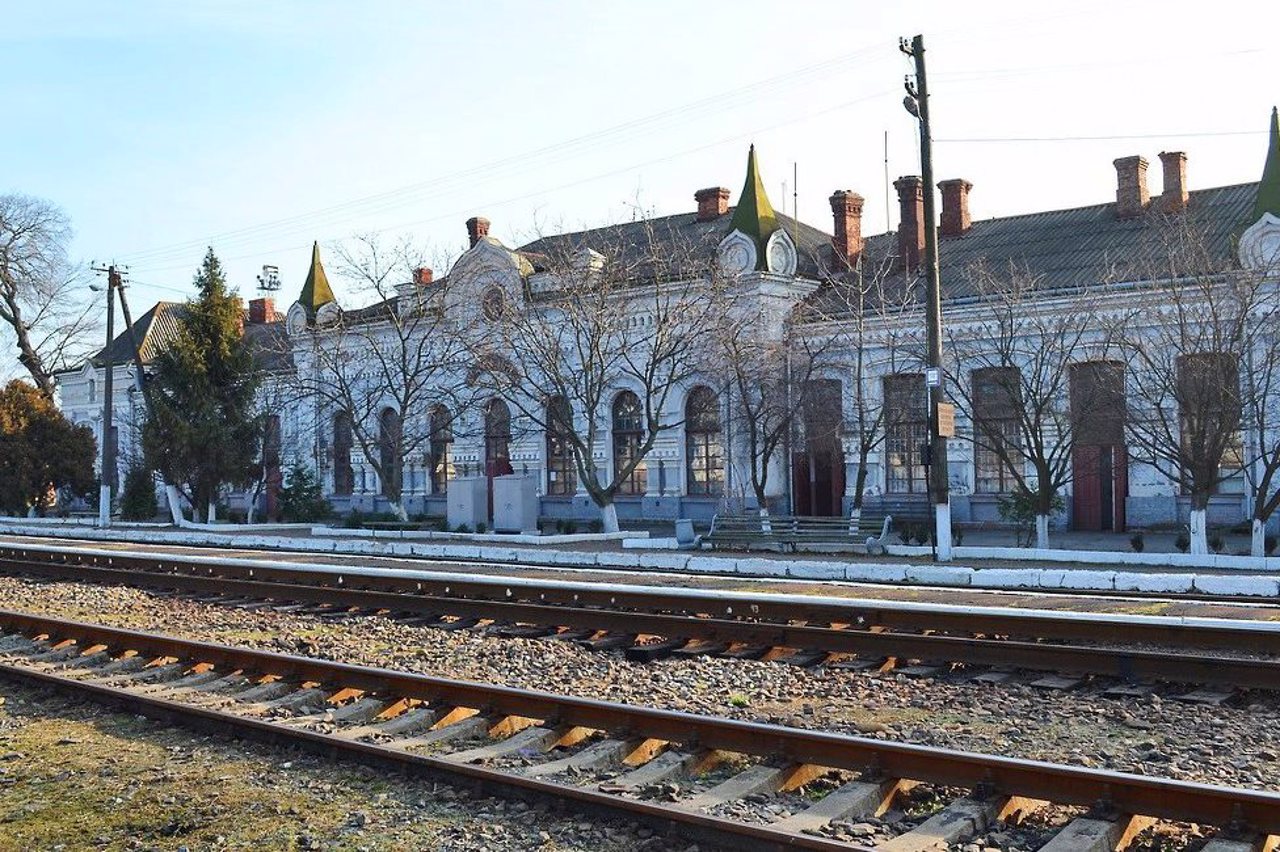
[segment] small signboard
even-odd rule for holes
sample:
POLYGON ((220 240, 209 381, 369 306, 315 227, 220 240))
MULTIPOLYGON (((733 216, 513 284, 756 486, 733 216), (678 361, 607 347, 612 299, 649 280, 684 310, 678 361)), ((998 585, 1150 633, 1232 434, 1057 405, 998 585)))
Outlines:
POLYGON ((941 387, 941 369, 934 367, 930 367, 925 370, 926 386, 930 388, 941 387))
POLYGON ((952 404, 940 402, 936 404, 936 414, 937 432, 938 436, 946 438, 951 438, 955 437, 955 408, 952 404))

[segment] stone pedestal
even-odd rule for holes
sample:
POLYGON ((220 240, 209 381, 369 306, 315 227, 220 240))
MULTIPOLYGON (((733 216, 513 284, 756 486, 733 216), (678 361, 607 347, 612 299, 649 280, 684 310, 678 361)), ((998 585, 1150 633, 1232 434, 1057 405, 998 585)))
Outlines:
POLYGON ((462 477, 450 481, 448 485, 447 498, 447 521, 449 529, 453 530, 462 524, 474 532, 478 524, 488 522, 487 491, 486 477, 462 477))
POLYGON ((493 527, 495 531, 537 534, 538 528, 539 500, 537 494, 537 477, 514 474, 496 477, 493 482, 494 490, 494 512, 493 527))

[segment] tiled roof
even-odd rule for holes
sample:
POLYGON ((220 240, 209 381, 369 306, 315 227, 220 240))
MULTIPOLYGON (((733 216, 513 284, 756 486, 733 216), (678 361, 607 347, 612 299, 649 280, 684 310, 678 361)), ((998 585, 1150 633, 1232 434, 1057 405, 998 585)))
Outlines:
POLYGON ((132 363, 134 357, 133 342, 136 338, 144 364, 149 364, 178 334, 179 320, 185 310, 183 303, 163 302, 157 303, 143 315, 135 320, 132 327, 134 338, 129 335, 129 328, 117 335, 110 345, 100 350, 90 359, 94 366, 102 366, 109 360, 116 365, 132 363))
MULTIPOLYGON (((1142 215, 1125 219, 1116 218, 1114 203, 974 221, 966 235, 939 239, 940 277, 944 301, 976 296, 972 271, 978 264, 998 273, 1012 268, 1030 276, 1042 290, 1072 289, 1115 280, 1132 280, 1134 271, 1161 248, 1160 229, 1168 227, 1171 218, 1152 209, 1142 215)), ((1234 241, 1247 225, 1257 190, 1256 182, 1190 192, 1185 218, 1203 235, 1205 249, 1216 260, 1228 266, 1234 262, 1234 241)), ((866 238, 863 260, 864 270, 893 268, 898 254, 897 233, 891 232, 866 238)), ((839 316, 849 300, 839 295, 839 283, 831 283, 818 292, 811 301, 822 315, 839 316)), ((918 278, 908 279, 897 271, 886 280, 885 290, 893 294, 920 283, 918 278)))
MULTIPOLYGON (((724 215, 700 222, 696 212, 686 213, 544 237, 520 247, 518 251, 532 259, 536 268, 543 268, 547 257, 570 257, 582 249, 594 249, 606 254, 619 253, 624 264, 644 266, 646 261, 654 257, 688 258, 695 263, 708 264, 713 261, 720 241, 729 233, 736 208, 730 208, 724 215)), ((777 224, 795 238, 799 255, 798 274, 816 278, 830 261, 830 234, 776 212, 777 224)), ((668 270, 678 275, 680 270, 668 270)))
MULTIPOLYGON (((136 337, 144 364, 148 364, 176 338, 185 309, 184 303, 162 302, 157 303, 133 323, 133 332, 136 337)), ((246 340, 255 353, 261 366, 268 371, 286 370, 292 367, 292 354, 287 342, 283 320, 261 324, 245 324, 244 331, 246 340)), ((90 360, 96 368, 105 365, 109 353, 111 362, 117 365, 133 364, 133 342, 127 329, 115 337, 110 345, 97 352, 90 360)))

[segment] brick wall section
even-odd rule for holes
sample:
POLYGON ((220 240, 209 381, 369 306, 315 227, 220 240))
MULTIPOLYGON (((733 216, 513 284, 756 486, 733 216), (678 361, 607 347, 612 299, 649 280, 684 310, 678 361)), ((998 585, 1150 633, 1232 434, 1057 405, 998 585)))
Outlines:
POLYGON ((1160 152, 1160 157, 1162 165, 1163 191, 1157 202, 1157 207, 1160 212, 1167 214, 1175 214, 1184 211, 1187 207, 1189 195, 1187 186, 1186 169, 1187 158, 1185 152, 1160 152))
POLYGON ((857 193, 847 190, 837 190, 829 199, 833 216, 833 234, 832 243, 837 261, 842 261, 850 267, 855 266, 863 248, 863 241, 861 233, 861 221, 864 203, 864 198, 857 193))
POLYGON ((423 286, 431 283, 433 279, 433 272, 432 268, 420 267, 413 270, 413 274, 412 283, 419 286, 423 286))
POLYGON ((1149 161, 1140 156, 1131 156, 1113 160, 1117 173, 1116 213, 1117 218, 1129 218, 1140 215, 1146 210, 1150 202, 1146 175, 1149 161))
POLYGON ((697 221, 708 221, 720 217, 728 212, 729 206, 730 190, 723 187, 702 188, 694 193, 697 204, 697 221))
POLYGON ((490 222, 487 218, 481 217, 472 217, 466 221, 466 225, 469 237, 470 246, 474 247, 480 240, 488 235, 490 226, 490 222))
POLYGON ((923 202, 923 182, 920 176, 902 176, 893 183, 898 194, 900 206, 900 222, 898 234, 899 266, 907 271, 919 269, 924 247, 925 233, 923 202))
POLYGON ((971 223, 968 201, 968 196, 973 184, 963 179, 949 179, 938 183, 941 194, 942 207, 940 219, 939 232, 942 237, 961 237, 970 229, 971 223))

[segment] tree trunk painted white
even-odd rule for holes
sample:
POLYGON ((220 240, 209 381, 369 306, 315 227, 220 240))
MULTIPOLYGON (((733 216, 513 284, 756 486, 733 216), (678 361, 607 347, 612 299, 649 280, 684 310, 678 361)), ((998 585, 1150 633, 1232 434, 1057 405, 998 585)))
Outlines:
POLYGON ((253 495, 249 501, 246 513, 246 525, 252 525, 255 520, 255 514, 257 506, 257 502, 256 495, 253 495))
POLYGON ((761 530, 765 533, 772 533, 769 510, 763 505, 758 508, 759 516, 761 520, 761 530))
POLYGON ((408 514, 405 505, 399 501, 389 501, 389 510, 402 522, 408 522, 408 514))
POLYGON ((950 562, 952 558, 951 515, 949 502, 944 502, 936 505, 936 546, 937 562, 950 562))
POLYGON ((210 500, 207 505, 207 523, 211 524, 215 523, 217 519, 216 510, 216 501, 210 500))
POLYGON ((1190 513, 1190 554, 1195 555, 1205 555, 1209 553, 1207 542, 1207 513, 1205 509, 1192 509, 1190 513))
POLYGON ((185 519, 182 512, 181 503, 181 498, 178 490, 175 485, 166 483, 165 488, 167 500, 173 524, 180 527, 185 525, 185 519))
POLYGON ((99 526, 104 527, 110 527, 111 501, 111 487, 107 484, 100 485, 99 506, 99 526))
POLYGON ((1036 514, 1036 547, 1039 549, 1047 549, 1049 546, 1049 515, 1045 514, 1036 514))
POLYGON ((1251 555, 1257 557, 1261 557, 1266 555, 1265 548, 1265 542, 1266 530, 1264 522, 1256 518, 1252 520, 1251 535, 1251 555))
POLYGON ((36 506, 33 504, 28 507, 26 518, 33 518, 37 517, 36 506))
POLYGON ((601 508, 602 531, 606 533, 617 533, 620 529, 617 514, 616 504, 610 503, 601 508))
POLYGON ((849 521, 849 530, 851 535, 856 537, 860 528, 861 508, 857 507, 851 510, 849 521))

